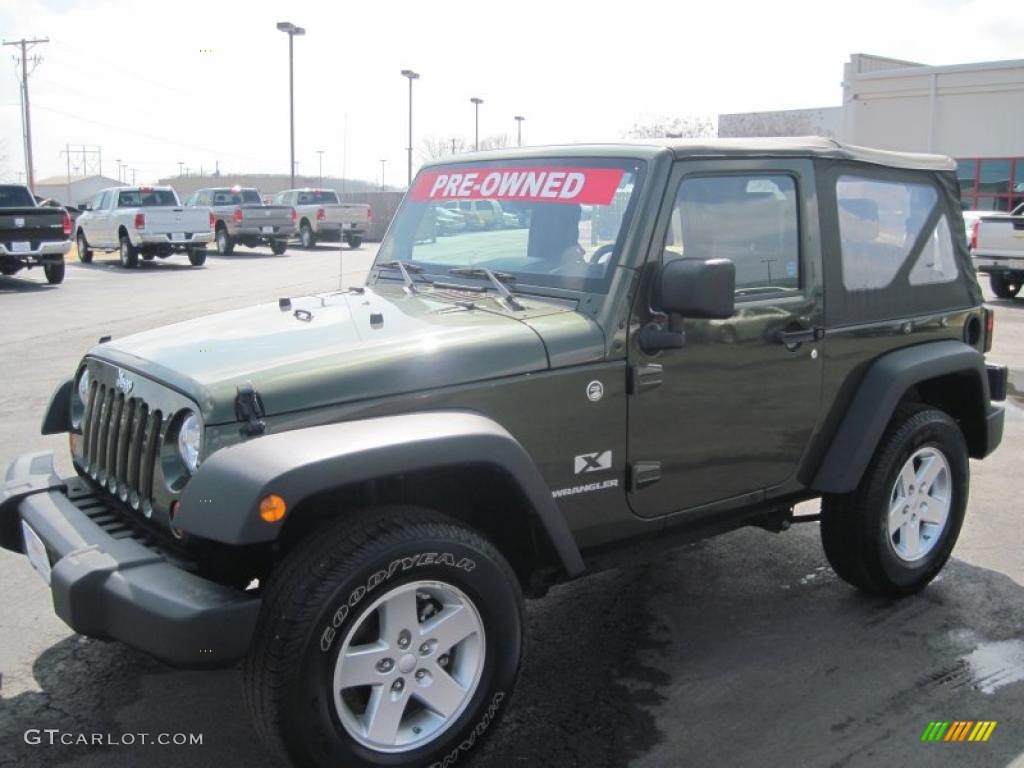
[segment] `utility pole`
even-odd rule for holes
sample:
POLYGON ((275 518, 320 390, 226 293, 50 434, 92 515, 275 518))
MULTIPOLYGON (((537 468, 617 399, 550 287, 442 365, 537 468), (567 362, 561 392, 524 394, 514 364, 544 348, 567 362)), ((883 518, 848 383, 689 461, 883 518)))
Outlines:
MULTIPOLYGON (((29 75, 27 54, 29 49, 38 44, 49 43, 48 38, 27 40, 23 38, 18 41, 3 41, 3 46, 11 46, 18 45, 21 49, 22 96, 23 116, 24 143, 26 162, 26 170, 27 186, 34 195, 34 176, 31 137, 30 108, 29 100, 28 79, 29 75)), ((36 56, 33 60, 33 67, 39 63, 40 58, 36 56)))
POLYGON ((473 97, 469 100, 474 104, 475 110, 475 137, 474 150, 479 152, 479 106, 483 103, 483 99, 477 97, 473 97))
POLYGON ((183 168, 184 164, 183 161, 176 161, 179 166, 179 178, 182 176, 183 172, 183 168))
POLYGON ((319 188, 323 188, 323 181, 322 164, 323 156, 326 150, 316 150, 319 156, 319 188))
POLYGON ((421 76, 414 71, 409 69, 401 70, 402 76, 408 79, 409 83, 408 135, 408 144, 407 187, 411 189, 412 173, 413 133, 413 120, 412 116, 413 102, 413 81, 421 76))
POLYGON ((525 117, 521 115, 517 115, 513 117, 517 124, 517 146, 520 147, 522 146, 522 123, 525 119, 525 117))
POLYGON ((66 144, 66 147, 64 153, 66 157, 67 167, 67 191, 66 204, 71 205, 73 204, 71 192, 71 164, 70 145, 66 144))
POLYGON ((135 186, 136 184, 136 179, 137 169, 133 168, 131 169, 132 173, 132 185, 135 186))
POLYGON ((290 136, 291 168, 291 188, 295 188, 295 176, 297 164, 295 157, 294 114, 294 80, 293 51, 294 37, 305 35, 305 29, 288 22, 278 22, 275 28, 289 35, 289 88, 290 110, 290 136))
POLYGON ((380 159, 381 167, 381 192, 385 191, 385 167, 386 159, 380 159))
POLYGON ((451 140, 451 146, 452 148, 451 153, 453 156, 456 152, 456 146, 457 138, 453 137, 451 140))

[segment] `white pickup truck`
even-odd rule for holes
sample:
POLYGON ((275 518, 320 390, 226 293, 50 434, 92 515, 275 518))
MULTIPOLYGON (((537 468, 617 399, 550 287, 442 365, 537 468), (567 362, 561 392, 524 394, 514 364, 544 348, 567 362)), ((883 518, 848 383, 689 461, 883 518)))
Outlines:
POLYGON ((372 215, 370 205, 353 203, 341 203, 335 190, 307 188, 286 190, 274 195, 274 205, 290 205, 297 210, 300 242, 303 248, 312 248, 318 240, 339 242, 343 240, 353 249, 358 248, 361 244, 372 215))
POLYGON ((93 251, 118 251, 121 265, 127 269, 137 266, 140 254, 144 260, 165 258, 176 252, 186 252, 192 266, 201 266, 206 260, 206 245, 214 239, 214 223, 212 211, 208 207, 184 208, 172 187, 110 187, 97 194, 76 221, 76 240, 80 262, 92 262, 93 251))
POLYGON ((1000 298, 1011 299, 1017 296, 1024 282, 1024 202, 1008 214, 995 214, 981 217, 974 223, 970 237, 970 246, 976 270, 988 274, 993 292, 1000 298))

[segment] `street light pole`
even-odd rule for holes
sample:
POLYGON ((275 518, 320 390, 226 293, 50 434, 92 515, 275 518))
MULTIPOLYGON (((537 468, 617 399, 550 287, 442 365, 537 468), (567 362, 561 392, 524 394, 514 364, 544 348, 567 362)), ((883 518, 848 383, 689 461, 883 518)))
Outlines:
POLYGON ((408 145, 407 149, 408 155, 407 186, 411 188, 412 174, 413 133, 413 122, 412 118, 413 100, 413 81, 421 76, 411 69, 406 69, 401 71, 402 76, 407 78, 409 82, 409 110, 408 145))
POLYGON ((323 156, 325 151, 323 150, 317 150, 319 157, 319 187, 322 188, 323 186, 322 163, 323 156))
POLYGON ((385 167, 386 159, 380 159, 381 167, 381 192, 385 191, 385 167))
POLYGON ((289 85, 290 107, 290 164, 291 188, 295 187, 295 149, 294 126, 294 80, 293 57, 293 43, 295 35, 305 35, 305 29, 288 22, 278 22, 276 28, 289 35, 289 85))
POLYGON ((525 117, 521 115, 515 115, 514 118, 517 124, 517 146, 522 148, 522 123, 525 119, 525 117))
POLYGON ((479 106, 483 103, 483 99, 477 97, 473 97, 469 100, 475 105, 475 140, 474 145, 475 151, 479 151, 479 106))

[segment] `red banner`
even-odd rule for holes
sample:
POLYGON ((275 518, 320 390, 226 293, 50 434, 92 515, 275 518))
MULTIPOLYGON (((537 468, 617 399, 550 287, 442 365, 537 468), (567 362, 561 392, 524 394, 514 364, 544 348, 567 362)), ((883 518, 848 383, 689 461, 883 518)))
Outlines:
POLYGON ((463 168, 441 171, 425 171, 418 176, 410 193, 410 199, 415 202, 485 199, 512 201, 606 205, 611 202, 624 174, 624 170, 611 168, 532 167, 503 168, 463 168))

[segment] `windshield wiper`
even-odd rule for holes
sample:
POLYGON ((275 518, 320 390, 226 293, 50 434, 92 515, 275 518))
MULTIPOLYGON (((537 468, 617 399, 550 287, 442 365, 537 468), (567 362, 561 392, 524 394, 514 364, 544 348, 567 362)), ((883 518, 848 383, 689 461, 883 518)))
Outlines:
POLYGON ((486 268, 456 268, 448 270, 449 274, 461 276, 485 278, 489 280, 498 294, 508 307, 514 311, 522 311, 526 309, 504 283, 514 281, 515 277, 509 273, 501 272, 493 272, 486 268))
MULTIPOLYGON (((386 262, 376 265, 379 268, 397 269, 401 273, 405 287, 409 293, 416 293, 417 289, 410 273, 414 273, 419 274, 424 272, 424 268, 418 265, 408 264, 398 260, 394 261, 386 262)), ((432 282, 424 277, 425 282, 432 282)))

